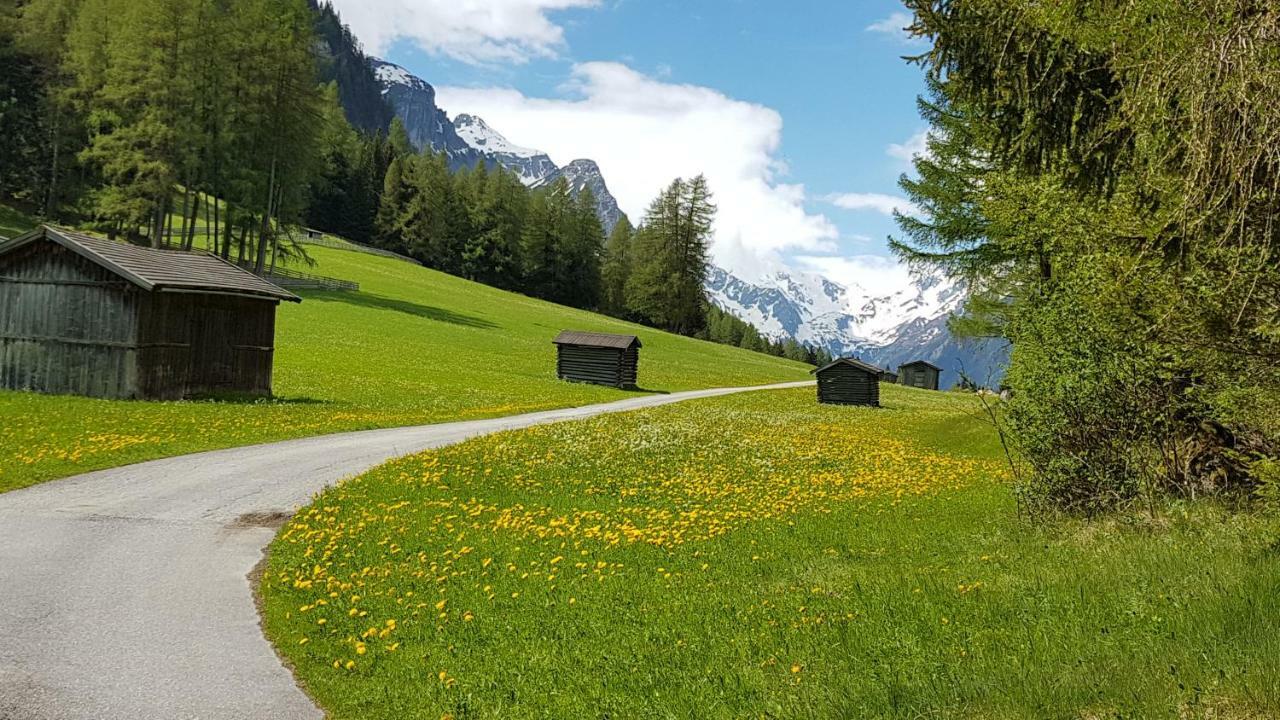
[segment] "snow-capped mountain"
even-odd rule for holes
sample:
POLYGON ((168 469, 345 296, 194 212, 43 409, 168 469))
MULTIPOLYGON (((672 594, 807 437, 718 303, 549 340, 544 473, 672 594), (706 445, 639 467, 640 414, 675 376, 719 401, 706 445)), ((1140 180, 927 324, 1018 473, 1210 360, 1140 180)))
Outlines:
POLYGON ((521 147, 512 143, 477 116, 463 113, 457 116, 453 122, 457 134, 467 145, 516 174, 525 186, 537 186, 559 170, 546 154, 538 150, 521 147))
POLYGON ((578 159, 551 173, 536 185, 543 185, 555 182, 558 178, 563 177, 567 180, 571 191, 575 196, 585 188, 589 188, 596 200, 597 213, 607 236, 624 216, 616 200, 609 190, 599 167, 594 161, 587 159, 578 159))
POLYGON ((917 277, 908 285, 887 293, 873 293, 858 285, 845 286, 814 273, 780 271, 751 283, 713 266, 709 274, 707 288, 709 300, 722 309, 754 325, 762 333, 774 339, 792 338, 807 346, 824 347, 836 356, 854 356, 889 369, 913 360, 927 360, 945 369, 942 380, 945 386, 956 384, 962 371, 981 383, 998 381, 1006 354, 999 343, 953 339, 947 328, 947 318, 961 307, 966 296, 963 286, 938 274, 917 277))
POLYGON ((458 169, 473 167, 486 157, 460 137, 445 111, 437 106, 435 91, 432 86, 399 66, 376 58, 370 58, 369 62, 383 88, 383 95, 402 122, 411 142, 420 150, 430 147, 438 152, 442 152, 448 157, 451 168, 458 169))
POLYGON ((598 215, 608 234, 623 215, 616 200, 609 192, 598 165, 590 160, 576 160, 560 169, 544 152, 514 144, 479 117, 464 112, 451 121, 446 112, 437 106, 435 90, 431 85, 402 67, 376 58, 370 58, 369 62, 383 88, 383 95, 403 123, 412 143, 420 150, 429 148, 447 155, 451 169, 456 171, 475 167, 477 163, 484 162, 490 167, 502 167, 516 174, 526 186, 537 187, 550 183, 563 174, 575 195, 584 187, 590 187, 597 200, 598 215))

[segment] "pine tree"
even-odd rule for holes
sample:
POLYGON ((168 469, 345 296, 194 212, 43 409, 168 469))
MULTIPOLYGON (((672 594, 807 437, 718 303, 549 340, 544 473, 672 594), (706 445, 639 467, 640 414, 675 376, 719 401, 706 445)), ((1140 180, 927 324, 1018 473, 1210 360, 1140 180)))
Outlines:
POLYGON ((656 326, 678 333, 693 335, 704 331, 707 314, 705 287, 711 233, 715 210, 705 178, 700 176, 691 181, 676 180, 649 206, 642 228, 634 237, 634 263, 626 287, 627 307, 639 317, 656 326))
POLYGON ((634 229, 627 218, 623 217, 615 226, 605 244, 601 275, 602 288, 601 295, 602 308, 605 313, 618 317, 627 317, 625 286, 631 272, 634 229))

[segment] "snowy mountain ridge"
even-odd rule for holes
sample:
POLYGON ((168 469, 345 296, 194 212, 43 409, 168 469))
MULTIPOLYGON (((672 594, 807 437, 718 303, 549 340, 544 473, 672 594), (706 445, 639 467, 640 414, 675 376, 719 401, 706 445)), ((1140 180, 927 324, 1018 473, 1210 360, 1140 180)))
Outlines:
POLYGON ((1000 377, 1004 351, 995 343, 953 339, 946 325, 949 316, 960 309, 967 295, 962 285, 940 274, 914 275, 910 283, 888 292, 871 292, 860 284, 842 285, 816 273, 780 270, 752 281, 744 280, 721 268, 711 267, 706 288, 711 303, 750 323, 771 339, 792 338, 805 345, 824 348, 837 356, 858 356, 864 360, 891 369, 911 360, 927 360, 944 368, 943 383, 948 386, 957 382, 961 371, 983 383, 1000 377))

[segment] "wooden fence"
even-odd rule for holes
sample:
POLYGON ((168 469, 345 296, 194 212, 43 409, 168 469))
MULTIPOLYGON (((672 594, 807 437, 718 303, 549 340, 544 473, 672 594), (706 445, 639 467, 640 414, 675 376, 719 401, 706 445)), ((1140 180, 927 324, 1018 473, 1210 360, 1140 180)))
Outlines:
POLYGON ((302 244, 307 244, 330 248, 357 252, 396 259, 421 266, 421 262, 397 253, 346 240, 339 240, 328 237, 315 238, 301 237, 296 240, 302 244))
MULTIPOLYGON (((360 287, 358 283, 320 275, 312 274, 281 267, 265 269, 260 276, 269 281, 285 289, 305 289, 339 291, 359 291, 360 287)), ((243 267, 251 272, 253 271, 253 264, 246 263, 243 267)))

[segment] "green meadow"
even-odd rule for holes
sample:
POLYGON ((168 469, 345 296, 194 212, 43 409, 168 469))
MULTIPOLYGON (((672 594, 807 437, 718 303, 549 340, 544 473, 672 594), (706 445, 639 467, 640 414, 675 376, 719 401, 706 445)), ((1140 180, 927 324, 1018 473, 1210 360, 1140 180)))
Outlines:
POLYGON ((820 407, 809 389, 751 393, 490 436, 392 462, 322 493, 286 525, 273 544, 263 582, 265 628, 306 689, 334 719, 637 718, 1170 718, 1280 718, 1280 520, 1200 504, 1163 506, 1156 515, 1114 515, 1099 521, 1030 522, 1018 516, 998 443, 973 397, 886 386, 883 409, 820 407))
POLYGON ((133 402, 50 396, 0 391, 0 492, 87 471, 179 454, 335 432, 489 417, 616 400, 631 394, 620 390, 559 382, 555 377, 552 337, 563 328, 639 334, 643 342, 639 382, 643 393, 806 380, 809 367, 782 359, 669 334, 480 285, 405 262, 351 251, 309 246, 316 265, 297 269, 360 282, 360 292, 303 292, 303 304, 282 303, 278 317, 274 387, 277 398, 267 401, 133 402))

